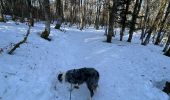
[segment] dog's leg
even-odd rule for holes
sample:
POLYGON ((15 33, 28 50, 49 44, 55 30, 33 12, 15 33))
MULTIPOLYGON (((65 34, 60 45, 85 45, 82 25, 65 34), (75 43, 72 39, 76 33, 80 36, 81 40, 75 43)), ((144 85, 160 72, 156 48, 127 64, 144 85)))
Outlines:
POLYGON ((88 83, 87 86, 90 92, 90 100, 91 100, 94 94, 94 92, 92 88, 88 83))
POLYGON ((95 88, 94 86, 94 90, 93 90, 95 94, 99 88, 98 84, 95 88))

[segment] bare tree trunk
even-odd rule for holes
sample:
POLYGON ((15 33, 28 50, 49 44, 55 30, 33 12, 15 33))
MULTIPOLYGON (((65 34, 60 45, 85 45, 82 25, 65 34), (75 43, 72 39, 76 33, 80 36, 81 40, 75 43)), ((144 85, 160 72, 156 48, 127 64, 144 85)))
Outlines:
POLYGON ((100 14, 101 4, 101 0, 98 0, 97 3, 97 7, 96 5, 97 9, 96 16, 95 25, 95 27, 98 31, 99 27, 99 22, 100 14))
POLYGON ((163 52, 166 52, 170 44, 170 32, 168 35, 168 39, 165 46, 163 50, 163 52))
MULTIPOLYGON (((42 0, 38 0, 39 6, 39 8, 42 14, 44 13, 44 8, 43 7, 42 0)), ((39 15, 39 19, 44 19, 44 16, 39 15)))
POLYGON ((0 22, 4 22, 5 20, 4 19, 3 12, 4 8, 3 10, 3 4, 2 0, 0 0, 0 22))
POLYGON ((149 0, 146 0, 146 9, 144 19, 144 21, 142 29, 142 33, 140 38, 143 44, 143 40, 145 36, 145 32, 147 29, 146 30, 147 26, 146 28, 147 24, 148 21, 146 20, 148 19, 149 5, 149 0))
POLYGON ((136 0, 135 6, 134 9, 132 16, 131 23, 130 24, 129 37, 127 41, 127 42, 131 42, 133 35, 133 33, 135 29, 136 20, 138 16, 141 6, 142 2, 142 0, 138 1, 140 0, 136 0))
POLYGON ((165 55, 170 57, 170 46, 169 48, 165 53, 165 55))
POLYGON ((164 17, 161 23, 160 28, 158 32, 156 40, 155 45, 157 45, 161 42, 160 37, 161 37, 161 33, 165 25, 166 20, 170 12, 170 0, 169 3, 164 17))
POLYGON ((111 8, 110 6, 109 15, 109 24, 108 28, 109 26, 108 30, 107 39, 106 41, 109 43, 111 43, 112 39, 113 34, 114 36, 113 29, 115 20, 115 16, 117 9, 117 0, 113 0, 113 4, 111 8))
POLYGON ((56 29, 60 29, 61 25, 63 21, 63 10, 62 1, 60 0, 56 0, 56 10, 57 22, 55 28, 56 29))
POLYGON ((23 23, 24 23, 25 19, 24 21, 24 8, 23 10, 24 4, 24 0, 20 1, 21 5, 20 3, 21 15, 20 22, 23 23))
POLYGON ((15 20, 14 7, 14 3, 16 3, 12 0, 11 1, 11 10, 12 16, 12 20, 15 20))
POLYGON ((0 22, 4 22, 4 17, 3 16, 2 9, 0 7, 0 22))
POLYGON ((130 0, 127 0, 126 3, 125 7, 126 5, 125 10, 125 11, 123 15, 122 16, 122 24, 121 22, 122 25, 120 33, 120 41, 124 40, 123 39, 125 29, 126 25, 127 17, 126 19, 128 11, 130 3, 130 0))
POLYGON ((147 32, 147 36, 145 40, 142 44, 143 45, 147 45, 148 44, 153 31, 155 29, 155 25, 156 27, 157 25, 159 22, 159 21, 163 15, 164 10, 166 5, 166 0, 163 2, 162 1, 162 6, 161 6, 157 15, 154 21, 154 22, 151 27, 147 32))
POLYGON ((33 8, 32 10, 32 5, 31 0, 27 0, 28 10, 30 14, 29 22, 32 27, 34 26, 34 21, 32 13, 33 8))
POLYGON ((73 3, 71 3, 71 6, 69 10, 70 10, 70 16, 69 14, 70 20, 70 25, 68 26, 72 26, 74 23, 74 9, 75 5, 74 7, 73 3))
POLYGON ((80 18, 81 16, 80 21, 80 30, 82 30, 84 28, 85 24, 85 1, 83 0, 80 1, 80 8, 81 6, 80 10, 81 9, 80 13, 81 11, 80 18))
POLYGON ((50 33, 50 21, 51 23, 50 18, 50 4, 49 0, 43 0, 42 5, 44 6, 45 20, 45 30, 41 35, 41 37, 45 39, 50 39, 48 37, 50 33))

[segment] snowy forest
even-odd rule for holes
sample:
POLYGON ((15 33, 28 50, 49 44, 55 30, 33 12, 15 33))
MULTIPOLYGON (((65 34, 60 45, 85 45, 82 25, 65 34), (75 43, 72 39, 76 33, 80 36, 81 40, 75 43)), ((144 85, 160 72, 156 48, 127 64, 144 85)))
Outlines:
POLYGON ((90 96, 90 100, 170 100, 170 13, 170 0, 0 0, 0 100, 88 100, 90 96), (71 69, 79 71, 82 70, 78 77, 76 72, 76 78, 71 76, 70 73, 71 69), (94 90, 92 90, 94 79, 97 85, 94 90), (93 69, 100 74, 95 77, 93 69), (76 83, 71 83, 71 78, 75 78, 76 83), (79 79, 84 81, 81 84, 77 83, 79 79), (59 81, 63 79, 65 83, 59 81))

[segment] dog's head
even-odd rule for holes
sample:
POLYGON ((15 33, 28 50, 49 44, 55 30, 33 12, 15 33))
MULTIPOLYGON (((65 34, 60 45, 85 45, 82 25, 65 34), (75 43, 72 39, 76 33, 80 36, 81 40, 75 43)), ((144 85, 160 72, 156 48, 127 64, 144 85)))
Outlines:
POLYGON ((62 75, 64 75, 60 73, 59 75, 58 73, 58 79, 61 83, 63 79, 62 80, 62 75))
POLYGON ((65 81, 65 73, 62 73, 58 74, 58 80, 61 82, 65 81))

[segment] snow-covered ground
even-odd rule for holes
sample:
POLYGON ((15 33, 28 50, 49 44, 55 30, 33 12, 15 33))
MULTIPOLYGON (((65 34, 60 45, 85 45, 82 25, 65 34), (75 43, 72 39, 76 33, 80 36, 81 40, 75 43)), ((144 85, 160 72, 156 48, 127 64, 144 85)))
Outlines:
MULTIPOLYGON (((0 23, 0 48, 3 48, 5 50, 0 55, 0 100, 69 100, 69 84, 62 84, 57 81, 57 75, 60 71, 62 72, 73 68, 88 67, 94 67, 99 71, 100 75, 99 87, 93 99, 94 100, 168 100, 169 96, 161 91, 161 86, 166 80, 170 80, 170 58, 163 55, 162 52, 162 48, 151 44, 147 46, 140 45, 139 36, 141 34, 136 33, 132 42, 133 43, 127 43, 126 41, 120 42, 117 38, 113 39, 113 43, 107 43, 102 41, 105 41, 104 30, 96 30, 92 28, 89 28, 82 31, 79 30, 74 27, 65 27, 66 32, 62 32, 54 29, 54 25, 52 25, 50 37, 53 39, 50 42, 40 38, 39 34, 44 30, 44 25, 40 23, 35 24, 35 27, 31 28, 31 33, 28 39, 27 43, 24 44, 19 48, 14 51, 14 55, 8 55, 6 47, 9 50, 11 43, 16 43, 21 40, 22 40, 27 31, 28 26, 24 24, 16 25, 12 22, 4 23, 0 23)), ((73 90, 72 95, 72 100, 86 100, 89 96, 89 91, 84 83, 78 90, 73 90)))

